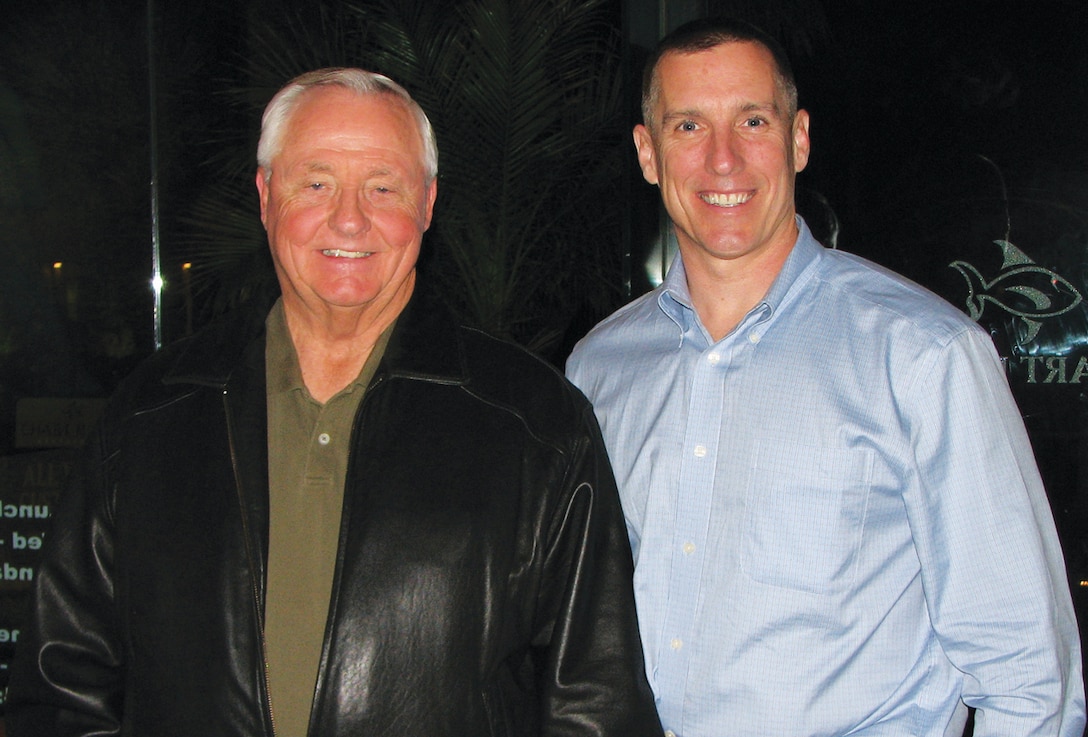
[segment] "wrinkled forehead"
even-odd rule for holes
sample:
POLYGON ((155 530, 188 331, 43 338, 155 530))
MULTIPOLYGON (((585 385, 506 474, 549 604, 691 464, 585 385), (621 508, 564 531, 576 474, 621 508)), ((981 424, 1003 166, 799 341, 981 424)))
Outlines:
POLYGON ((287 124, 283 145, 277 158, 296 155, 310 149, 319 149, 346 154, 375 153, 404 158, 423 168, 424 142, 407 104, 396 95, 376 93, 361 94, 352 90, 328 86, 307 91, 287 124))
POLYGON ((761 44, 753 41, 742 40, 724 42, 710 47, 694 49, 672 49, 662 54, 654 68, 643 113, 647 123, 659 123, 666 106, 670 108, 677 104, 683 105, 682 98, 689 94, 699 93, 705 98, 724 98, 738 94, 749 98, 746 103, 772 103, 784 118, 791 119, 796 111, 796 105, 787 79, 781 73, 772 52, 761 44))

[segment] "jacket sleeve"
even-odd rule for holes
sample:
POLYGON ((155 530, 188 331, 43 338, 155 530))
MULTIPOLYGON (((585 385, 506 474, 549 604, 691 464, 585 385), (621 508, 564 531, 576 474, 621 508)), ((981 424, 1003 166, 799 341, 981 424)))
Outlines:
POLYGON ((662 731, 646 676, 636 620, 632 583, 633 564, 615 483, 595 418, 587 405, 582 418, 582 433, 576 442, 549 534, 541 586, 534 643, 539 653, 538 684, 542 702, 541 734, 548 737, 597 735, 619 737, 660 736, 662 731))
POLYGON ((64 737, 116 735, 120 733, 123 675, 114 602, 113 534, 107 499, 107 486, 99 452, 102 436, 96 432, 70 478, 64 499, 58 504, 49 540, 32 591, 27 625, 20 633, 10 679, 5 721, 8 737, 64 737))

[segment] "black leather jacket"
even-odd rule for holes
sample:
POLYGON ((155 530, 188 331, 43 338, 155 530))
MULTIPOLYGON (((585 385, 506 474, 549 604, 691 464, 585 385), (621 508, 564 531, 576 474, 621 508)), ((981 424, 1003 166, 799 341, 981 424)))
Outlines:
MULTIPOLYGON (((611 472, 589 404, 556 371, 517 348, 453 324, 440 327, 416 304, 402 316, 356 418, 334 586, 309 734, 313 736, 661 735, 645 675, 633 608, 630 552, 611 472)), ((158 353, 129 378, 112 400, 60 507, 35 589, 32 623, 21 635, 9 692, 7 731, 11 736, 138 735, 142 737, 250 737, 275 734, 267 693, 262 637, 268 527, 267 450, 263 320, 231 322, 158 353)))

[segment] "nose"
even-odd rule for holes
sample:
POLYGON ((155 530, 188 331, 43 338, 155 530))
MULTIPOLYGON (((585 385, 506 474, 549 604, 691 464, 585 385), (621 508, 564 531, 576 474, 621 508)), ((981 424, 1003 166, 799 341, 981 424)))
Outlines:
POLYGON ((370 226, 370 219, 366 211, 366 203, 361 188, 343 188, 337 195, 330 217, 330 227, 337 232, 347 236, 356 236, 366 232, 370 226))
POLYGON ((742 161, 737 138, 732 130, 728 128, 715 127, 708 139, 707 160, 707 166, 710 171, 719 174, 729 173, 741 165, 742 161))

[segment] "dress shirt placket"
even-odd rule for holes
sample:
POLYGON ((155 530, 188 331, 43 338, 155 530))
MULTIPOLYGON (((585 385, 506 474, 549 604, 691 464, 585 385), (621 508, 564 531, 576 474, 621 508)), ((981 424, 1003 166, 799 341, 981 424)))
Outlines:
POLYGON ((683 707, 693 649, 706 644, 694 642, 697 619, 703 605, 702 580, 708 542, 725 402, 726 378, 734 351, 745 349, 736 336, 745 334, 744 330, 738 330, 709 347, 700 329, 693 324, 684 334, 684 349, 693 365, 687 412, 684 422, 674 532, 668 553, 671 560, 667 604, 659 647, 657 684, 661 690, 662 717, 664 725, 676 734, 683 734, 683 707))

